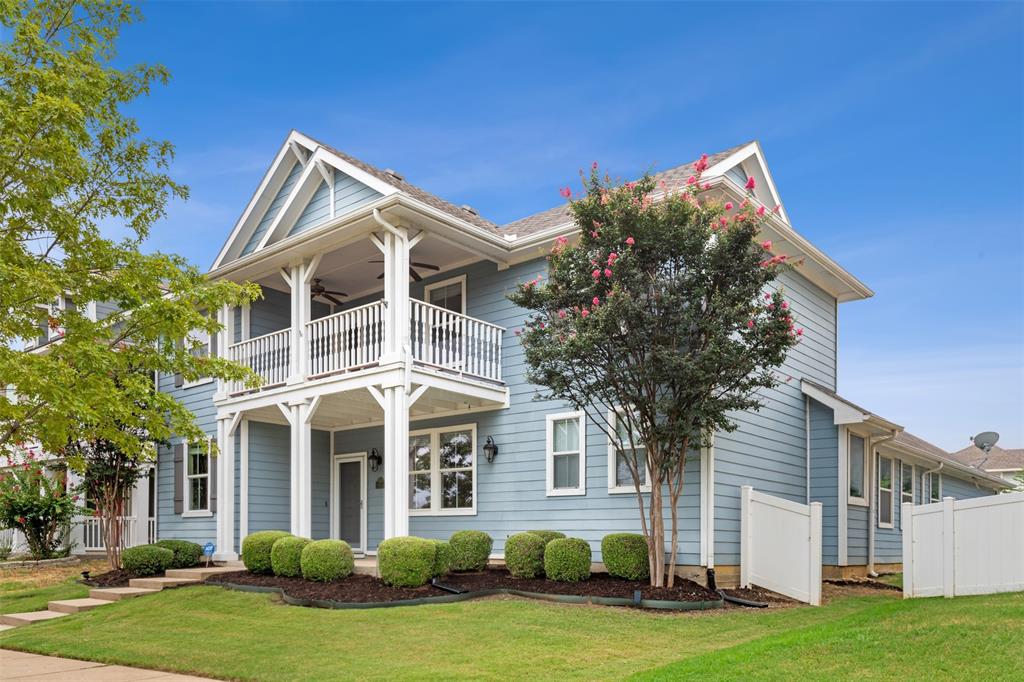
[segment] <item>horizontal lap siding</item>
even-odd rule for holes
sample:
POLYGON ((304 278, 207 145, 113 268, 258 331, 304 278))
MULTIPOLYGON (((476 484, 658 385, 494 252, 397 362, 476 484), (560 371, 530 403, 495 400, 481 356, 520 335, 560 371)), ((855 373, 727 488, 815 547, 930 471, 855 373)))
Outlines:
MULTIPOLYGON (((794 270, 783 274, 777 284, 789 302, 796 326, 804 329, 802 341, 790 351, 784 364, 776 371, 782 380, 778 386, 761 392, 762 406, 759 410, 732 415, 732 420, 738 426, 734 432, 715 434, 715 563, 722 565, 739 564, 740 522, 740 487, 747 484, 762 492, 800 503, 807 501, 807 443, 805 421, 805 400, 800 387, 800 379, 805 377, 834 389, 836 366, 835 360, 836 308, 834 299, 794 270)), ((828 483, 822 479, 819 484, 823 489, 828 483)))
POLYGON ((977 486, 973 481, 960 478, 944 472, 942 480, 942 494, 944 497, 949 496, 959 500, 988 496, 996 494, 992 489, 977 486))
POLYGON ((848 517, 848 565, 862 565, 867 563, 868 553, 868 507, 860 505, 849 504, 847 513, 848 517))
MULTIPOLYGON (((347 175, 335 169, 335 216, 343 215, 371 202, 382 196, 380 193, 347 175)), ((289 236, 306 231, 330 218, 330 188, 326 182, 321 182, 318 188, 289 232, 289 236)))
POLYGON ((240 255, 244 256, 254 251, 273 222, 295 185, 303 169, 301 164, 295 163, 281 188, 278 192, 243 249, 240 255))
POLYGON ((822 503, 822 557, 824 565, 838 565, 838 428, 833 422, 833 413, 831 409, 810 399, 810 416, 811 432, 810 436, 811 458, 811 500, 822 503))
POLYGON ((311 525, 311 534, 313 539, 322 539, 330 537, 330 514, 329 510, 331 475, 330 435, 329 431, 312 430, 311 441, 311 488, 311 502, 312 506, 311 525))
POLYGON ((265 530, 291 530, 290 493, 290 426, 249 421, 248 526, 249 533, 265 530))

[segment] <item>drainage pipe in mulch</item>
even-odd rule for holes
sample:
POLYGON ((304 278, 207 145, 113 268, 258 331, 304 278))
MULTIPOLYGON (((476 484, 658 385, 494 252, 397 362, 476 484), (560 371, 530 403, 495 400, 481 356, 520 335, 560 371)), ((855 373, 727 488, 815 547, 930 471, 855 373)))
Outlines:
POLYGON ((737 604, 743 606, 754 608, 768 608, 768 603, 744 599, 729 595, 717 587, 714 568, 707 568, 707 587, 721 596, 724 601, 737 604))

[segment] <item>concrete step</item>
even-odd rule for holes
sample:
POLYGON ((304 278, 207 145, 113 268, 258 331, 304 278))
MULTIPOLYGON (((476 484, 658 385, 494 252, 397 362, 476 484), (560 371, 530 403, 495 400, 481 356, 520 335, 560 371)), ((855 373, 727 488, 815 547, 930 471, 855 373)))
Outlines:
POLYGON ((116 601, 124 599, 153 594, 159 591, 158 589, 147 589, 135 587, 113 587, 109 588, 98 588, 90 590, 90 598, 109 601, 116 601))
POLYGON ((184 585, 201 583, 200 579, 194 578, 153 577, 149 578, 137 578, 129 580, 129 586, 132 587, 156 590, 160 590, 169 587, 174 587, 184 585))
POLYGON ((185 578, 203 580, 211 576, 222 573, 236 572, 244 569, 233 566, 211 566, 209 567, 202 567, 179 569, 170 569, 165 572, 165 577, 170 578, 185 578))
POLYGON ((0 624, 0 632, 2 632, 6 630, 12 629, 17 626, 5 624, 0 624))
POLYGON ((0 615, 0 624, 16 626, 19 626, 52 619, 68 615, 67 613, 49 610, 20 613, 16 613, 0 615))
POLYGON ((77 613, 112 603, 113 600, 91 598, 49 601, 48 606, 49 610, 65 613, 77 613))

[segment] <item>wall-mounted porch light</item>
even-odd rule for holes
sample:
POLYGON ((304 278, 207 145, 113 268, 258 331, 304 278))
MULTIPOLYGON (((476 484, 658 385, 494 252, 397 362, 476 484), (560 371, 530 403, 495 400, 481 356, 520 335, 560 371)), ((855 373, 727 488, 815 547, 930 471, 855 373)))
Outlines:
POLYGON ((370 465, 371 471, 376 472, 379 468, 382 462, 382 458, 377 449, 372 447, 368 460, 370 465))
POLYGON ((491 463, 499 452, 499 448, 494 442, 492 437, 488 436, 483 447, 483 451, 487 462, 491 463))

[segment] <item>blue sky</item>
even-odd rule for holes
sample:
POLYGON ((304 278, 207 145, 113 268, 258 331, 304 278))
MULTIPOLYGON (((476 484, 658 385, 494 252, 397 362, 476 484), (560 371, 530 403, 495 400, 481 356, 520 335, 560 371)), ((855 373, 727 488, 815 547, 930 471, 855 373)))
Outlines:
POLYGON ((171 139, 179 149, 174 174, 192 188, 191 200, 177 205, 152 234, 151 247, 180 252, 207 268, 289 129, 297 128, 379 166, 396 168, 412 181, 458 204, 469 203, 498 224, 559 203, 558 190, 594 159, 621 177, 666 168, 753 138, 760 139, 791 220, 801 232, 876 291, 874 299, 841 305, 839 391, 945 449, 960 449, 980 430, 998 430, 1004 446, 1024 446, 1024 6, 1018 3, 684 4, 381 4, 168 3, 146 5, 146 22, 127 31, 121 48, 123 60, 161 62, 172 70, 172 82, 132 108, 148 134, 171 139))

